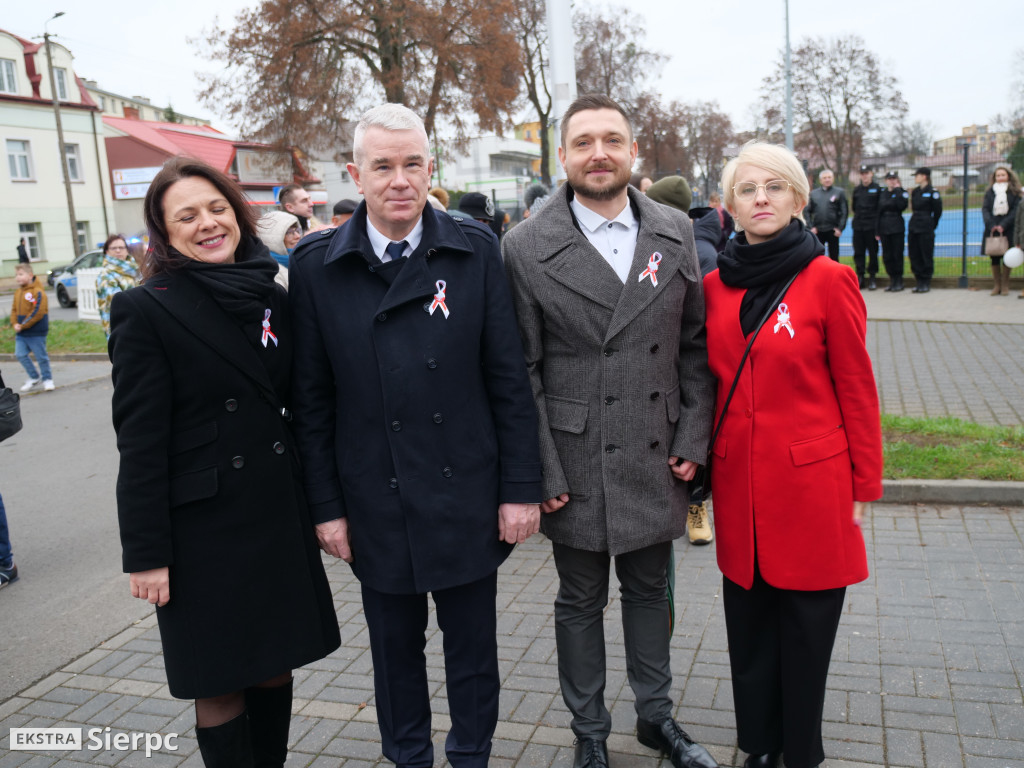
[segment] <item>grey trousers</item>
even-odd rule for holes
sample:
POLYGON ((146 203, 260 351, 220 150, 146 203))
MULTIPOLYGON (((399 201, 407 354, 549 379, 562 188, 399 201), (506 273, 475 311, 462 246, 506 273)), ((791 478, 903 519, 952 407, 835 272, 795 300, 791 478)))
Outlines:
MULTIPOLYGON (((589 552, 553 543, 553 554, 560 581, 554 610, 559 677, 563 698, 573 717, 571 727, 577 737, 607 739, 611 729, 611 716, 604 703, 606 664, 603 618, 608 601, 609 571, 611 558, 607 552, 589 552)), ((672 544, 665 542, 614 557, 615 567, 620 584, 627 677, 635 696, 635 707, 639 717, 650 722, 659 722, 671 716, 670 624, 666 571, 672 544)))

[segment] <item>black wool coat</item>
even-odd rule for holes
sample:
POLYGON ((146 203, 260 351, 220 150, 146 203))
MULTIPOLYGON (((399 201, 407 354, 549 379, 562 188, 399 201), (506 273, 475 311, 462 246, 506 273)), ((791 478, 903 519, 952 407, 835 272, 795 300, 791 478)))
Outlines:
POLYGON ((512 549, 498 539, 498 507, 501 502, 541 502, 541 478, 536 413, 511 300, 494 234, 475 222, 424 209, 422 242, 410 256, 383 265, 373 252, 366 233, 365 201, 343 227, 307 236, 292 254, 289 287, 296 346, 293 374, 296 428, 304 461, 306 490, 315 523, 347 517, 356 577, 374 590, 394 594, 422 593, 466 584, 493 573, 512 549), (443 282, 448 317, 439 306, 428 312, 443 282))
POLYGON ((336 615, 308 510, 302 497, 298 456, 283 409, 288 403, 287 380, 293 343, 284 291, 276 286, 267 306, 277 344, 259 345, 260 323, 243 326, 219 307, 213 296, 185 272, 150 279, 141 287, 117 294, 112 301, 109 353, 113 364, 113 418, 120 455, 117 496, 124 571, 133 572, 170 566, 170 603, 157 609, 170 692, 180 698, 210 697, 236 691, 321 658, 341 645, 336 615), (267 369, 282 372, 276 388, 267 369), (271 356, 266 366, 259 355, 271 356))

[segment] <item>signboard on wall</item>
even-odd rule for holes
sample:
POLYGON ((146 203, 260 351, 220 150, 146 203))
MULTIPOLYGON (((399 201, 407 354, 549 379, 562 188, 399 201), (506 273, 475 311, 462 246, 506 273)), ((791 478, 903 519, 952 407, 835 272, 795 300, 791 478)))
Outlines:
POLYGON ((286 152, 259 151, 243 149, 238 149, 236 153, 236 162, 239 183, 279 183, 283 180, 290 180, 293 176, 291 156, 286 152))
POLYGON ((112 176, 115 185, 128 184, 147 183, 152 181, 157 173, 161 170, 161 167, 142 167, 140 168, 118 169, 112 170, 112 176))
POLYGON ((150 186, 149 182, 144 183, 122 184, 115 184, 113 190, 115 199, 139 199, 144 198, 150 186))

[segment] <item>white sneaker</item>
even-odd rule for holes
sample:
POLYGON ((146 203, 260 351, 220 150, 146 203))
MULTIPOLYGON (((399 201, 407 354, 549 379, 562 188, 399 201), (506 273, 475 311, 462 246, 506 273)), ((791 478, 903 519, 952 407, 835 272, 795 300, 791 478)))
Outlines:
POLYGON ((52 379, 47 379, 43 381, 43 388, 47 391, 51 391, 55 389, 55 385, 52 379))
POLYGON ((30 390, 37 384, 41 381, 39 378, 30 378, 24 383, 20 389, 21 392, 26 392, 30 390))

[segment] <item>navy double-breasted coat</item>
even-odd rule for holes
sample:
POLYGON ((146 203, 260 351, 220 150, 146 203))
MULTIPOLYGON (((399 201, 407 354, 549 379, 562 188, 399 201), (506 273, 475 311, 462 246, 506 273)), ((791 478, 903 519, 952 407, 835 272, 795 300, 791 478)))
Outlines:
POLYGON ((293 379, 296 427, 304 462, 305 486, 315 523, 347 517, 354 572, 363 583, 380 592, 399 594, 421 593, 467 584, 494 572, 512 548, 498 538, 498 505, 503 502, 541 502, 541 474, 535 409, 510 297, 495 236, 477 223, 424 209, 422 243, 409 257, 383 264, 374 254, 366 234, 366 208, 363 202, 345 226, 307 236, 292 254, 289 291, 297 343, 293 379), (443 288, 445 306, 432 306, 443 288))

